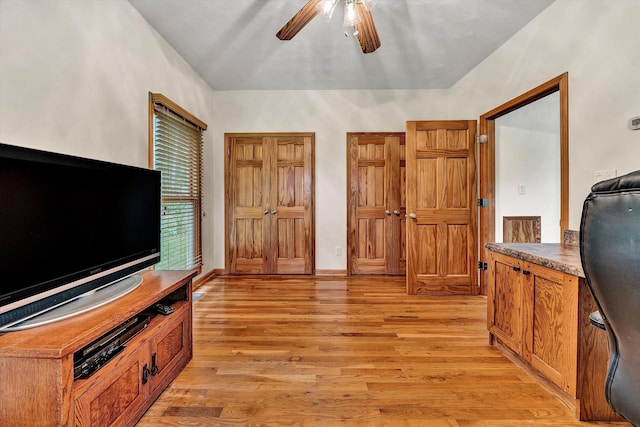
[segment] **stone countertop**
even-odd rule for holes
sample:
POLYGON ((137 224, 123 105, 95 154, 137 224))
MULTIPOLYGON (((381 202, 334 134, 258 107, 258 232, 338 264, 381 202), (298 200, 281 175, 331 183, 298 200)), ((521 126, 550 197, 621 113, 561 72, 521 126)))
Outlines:
POLYGON ((487 243, 486 248, 492 251, 510 256, 525 261, 540 265, 569 274, 583 278, 585 277, 581 262, 579 247, 555 243, 487 243))

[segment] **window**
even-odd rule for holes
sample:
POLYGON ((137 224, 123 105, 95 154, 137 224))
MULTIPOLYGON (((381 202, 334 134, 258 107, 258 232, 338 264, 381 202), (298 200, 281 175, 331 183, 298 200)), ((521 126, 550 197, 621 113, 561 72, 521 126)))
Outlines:
POLYGON ((183 270, 201 267, 202 262, 201 239, 201 188, 203 131, 207 129, 207 125, 161 94, 150 93, 150 167, 162 171, 161 190, 161 262, 156 265, 156 269, 165 270, 183 270))

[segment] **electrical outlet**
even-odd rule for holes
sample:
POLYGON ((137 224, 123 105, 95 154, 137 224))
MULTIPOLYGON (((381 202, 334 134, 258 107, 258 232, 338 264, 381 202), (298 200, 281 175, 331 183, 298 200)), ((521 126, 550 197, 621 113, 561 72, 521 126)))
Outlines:
POLYGON ((335 250, 335 256, 342 256, 342 247, 336 247, 335 250))

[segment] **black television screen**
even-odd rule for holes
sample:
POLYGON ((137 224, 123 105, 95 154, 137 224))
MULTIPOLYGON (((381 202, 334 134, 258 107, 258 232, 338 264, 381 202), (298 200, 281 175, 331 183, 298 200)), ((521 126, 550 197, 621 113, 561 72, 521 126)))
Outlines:
POLYGON ((0 144, 0 328, 14 323, 19 319, 35 315, 136 272, 159 261, 160 251, 160 172, 151 170, 0 144))

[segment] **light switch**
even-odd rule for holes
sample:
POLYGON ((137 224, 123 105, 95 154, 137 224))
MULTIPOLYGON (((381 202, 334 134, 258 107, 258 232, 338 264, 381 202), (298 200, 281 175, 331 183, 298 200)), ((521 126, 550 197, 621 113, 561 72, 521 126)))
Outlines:
POLYGON ((526 194, 526 184, 518 184, 518 194, 522 195, 526 194))

